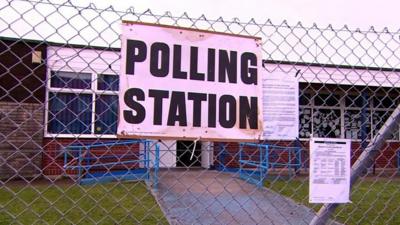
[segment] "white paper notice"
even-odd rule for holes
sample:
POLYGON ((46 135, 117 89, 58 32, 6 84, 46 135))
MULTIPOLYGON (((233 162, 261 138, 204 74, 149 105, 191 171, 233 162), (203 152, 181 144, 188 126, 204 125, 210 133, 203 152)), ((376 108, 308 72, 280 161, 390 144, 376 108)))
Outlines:
POLYGON ((275 140, 292 140, 297 138, 299 133, 299 84, 297 78, 294 77, 294 74, 290 74, 281 72, 271 72, 263 75, 263 112, 264 128, 263 135, 264 139, 275 140))
POLYGON ((349 198, 350 192, 350 174, 351 170, 350 163, 350 151, 351 149, 350 140, 346 139, 318 138, 312 138, 310 141, 310 163, 309 196, 309 203, 345 203, 350 202, 349 198))

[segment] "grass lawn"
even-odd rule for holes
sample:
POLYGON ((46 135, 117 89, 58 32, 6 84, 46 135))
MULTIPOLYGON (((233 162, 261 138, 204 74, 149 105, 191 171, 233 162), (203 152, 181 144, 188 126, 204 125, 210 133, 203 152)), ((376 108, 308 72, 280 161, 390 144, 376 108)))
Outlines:
POLYGON ((0 186, 0 225, 11 224, 96 224, 168 224, 155 200, 148 190, 143 182, 124 182, 122 183, 115 183, 81 186, 67 183, 50 185, 46 184, 38 184, 26 186, 19 184, 8 184, 5 186, 0 186))
MULTIPOLYGON (((400 224, 400 179, 378 178, 367 178, 359 182, 352 188, 351 199, 352 203, 343 205, 337 208, 334 215, 331 218, 339 222, 350 225, 351 224, 391 224, 395 225, 400 224)), ((265 185, 276 192, 291 198, 297 202, 305 205, 318 211, 322 204, 312 204, 308 203, 308 190, 309 186, 307 178, 296 178, 289 180, 268 180, 265 185)))

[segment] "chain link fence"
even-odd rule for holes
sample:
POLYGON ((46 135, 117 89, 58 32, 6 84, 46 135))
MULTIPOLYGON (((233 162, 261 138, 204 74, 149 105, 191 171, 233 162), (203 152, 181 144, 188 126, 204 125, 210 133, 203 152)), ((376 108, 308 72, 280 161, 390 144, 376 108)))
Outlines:
POLYGON ((400 163, 399 105, 400 101, 400 32, 383 29, 355 30, 345 26, 340 28, 281 23, 217 19, 187 15, 155 14, 150 10, 138 13, 133 7, 122 12, 112 8, 78 7, 67 1, 61 4, 44 1, 0 0, 0 224, 311 224, 400 224, 400 180, 398 174, 400 163), (275 73, 299 77, 299 138, 295 140, 269 140, 258 144, 273 146, 266 154, 259 145, 246 146, 232 142, 125 140, 116 138, 120 58, 120 26, 122 20, 160 24, 228 33, 261 37, 263 46, 263 66, 266 75, 275 73), (351 203, 338 205, 311 204, 308 200, 309 178, 309 141, 311 137, 351 138, 351 160, 353 165, 351 203), (264 160, 269 162, 260 167, 264 160))

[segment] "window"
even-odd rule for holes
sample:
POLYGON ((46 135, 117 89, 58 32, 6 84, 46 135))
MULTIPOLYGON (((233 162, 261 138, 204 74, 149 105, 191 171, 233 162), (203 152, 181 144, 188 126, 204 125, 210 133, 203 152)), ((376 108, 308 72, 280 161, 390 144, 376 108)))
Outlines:
POLYGON ((117 130, 118 100, 119 80, 117 75, 109 74, 104 74, 86 73, 63 71, 51 71, 50 84, 48 90, 48 97, 47 134, 73 134, 75 135, 84 134, 88 135, 103 134, 115 135, 117 130))
POLYGON ((371 135, 371 130, 370 111, 364 111, 360 109, 355 110, 351 109, 346 109, 344 113, 344 120, 345 138, 350 139, 362 139, 360 140, 367 138, 369 139, 371 135))
MULTIPOLYGON (((372 101, 373 108, 372 109, 372 123, 373 135, 376 135, 397 106, 399 104, 399 100, 393 96, 392 95, 391 97, 389 93, 384 93, 384 96, 373 96, 372 101)), ((395 140, 399 140, 399 126, 389 138, 390 139, 395 140)))
POLYGON ((324 93, 318 93, 318 94, 311 90, 305 90, 301 91, 299 100, 300 108, 300 113, 299 138, 310 138, 312 133, 313 137, 330 137, 337 138, 341 137, 341 116, 340 99, 340 95, 324 93))
POLYGON ((51 92, 49 95, 49 115, 48 132, 58 134, 56 133, 65 134, 91 134, 92 112, 92 95, 88 94, 64 93, 56 93, 51 92))
POLYGON ((89 73, 79 73, 60 71, 52 71, 51 74, 51 81, 50 83, 51 87, 58 88, 62 88, 81 89, 91 89, 91 74, 89 73))
POLYGON ((313 133, 314 137, 339 138, 341 137, 341 120, 340 99, 340 95, 335 94, 331 93, 317 93, 314 95, 313 120, 313 133))
POLYGON ((103 90, 118 91, 119 89, 119 81, 118 76, 112 75, 100 74, 97 81, 98 85, 98 90, 103 90))
POLYGON ((328 94, 316 93, 318 94, 314 95, 314 105, 317 106, 335 106, 337 107, 341 104, 339 104, 340 100, 340 96, 335 94, 328 94))
POLYGON ((312 129, 312 124, 311 126, 312 118, 312 114, 311 99, 310 101, 311 96, 310 94, 302 93, 300 93, 299 100, 300 109, 299 116, 299 122, 300 120, 299 129, 299 137, 304 138, 309 138, 311 137, 312 129))
POLYGON ((370 100, 366 92, 359 92, 345 96, 344 124, 345 138, 352 139, 369 139, 371 136, 371 125, 370 100))
POLYGON ((312 131, 311 120, 312 115, 311 108, 300 108, 300 114, 299 135, 302 138, 310 138, 311 136, 312 131))
POLYGON ((117 129, 118 106, 118 96, 114 95, 97 95, 95 105, 96 105, 95 110, 96 115, 95 120, 95 131, 93 131, 97 134, 115 134, 117 129))
MULTIPOLYGON (((333 87, 331 93, 327 90, 322 90, 311 86, 300 91, 299 136, 301 138, 319 137, 345 138, 356 140, 371 139, 379 130, 400 102, 400 98, 397 89, 383 90, 379 88, 367 91, 356 89, 347 90, 339 86, 333 87)), ((388 138, 391 140, 400 140, 400 134, 399 129, 396 129, 392 136, 388 138)))
POLYGON ((327 109, 315 108, 313 112, 313 133, 314 137, 338 138, 342 137, 341 136, 340 117, 341 114, 340 109, 327 109))

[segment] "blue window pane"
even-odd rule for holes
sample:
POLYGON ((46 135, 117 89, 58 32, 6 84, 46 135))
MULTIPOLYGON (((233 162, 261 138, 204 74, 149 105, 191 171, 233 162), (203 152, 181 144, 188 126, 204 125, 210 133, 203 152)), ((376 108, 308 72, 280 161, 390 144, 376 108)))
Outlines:
POLYGON ((114 95, 98 95, 96 98, 95 112, 96 116, 95 127, 95 133, 98 134, 116 134, 117 128, 118 106, 118 96, 114 95))
POLYGON ((101 74, 98 78, 98 90, 103 90, 118 91, 119 89, 119 76, 115 75, 110 75, 101 74))
POLYGON ((76 73, 72 72, 56 71, 52 71, 51 74, 51 87, 62 88, 84 89, 90 89, 91 87, 91 74, 89 73, 76 73))
POLYGON ((371 132, 370 113, 369 111, 365 112, 363 112, 360 110, 345 110, 344 113, 344 120, 345 138, 352 139, 361 139, 365 138, 369 139, 371 136, 371 132))
POLYGON ((92 95, 88 94, 60 93, 49 93, 49 97, 48 132, 55 134, 91 134, 92 112, 92 95))

